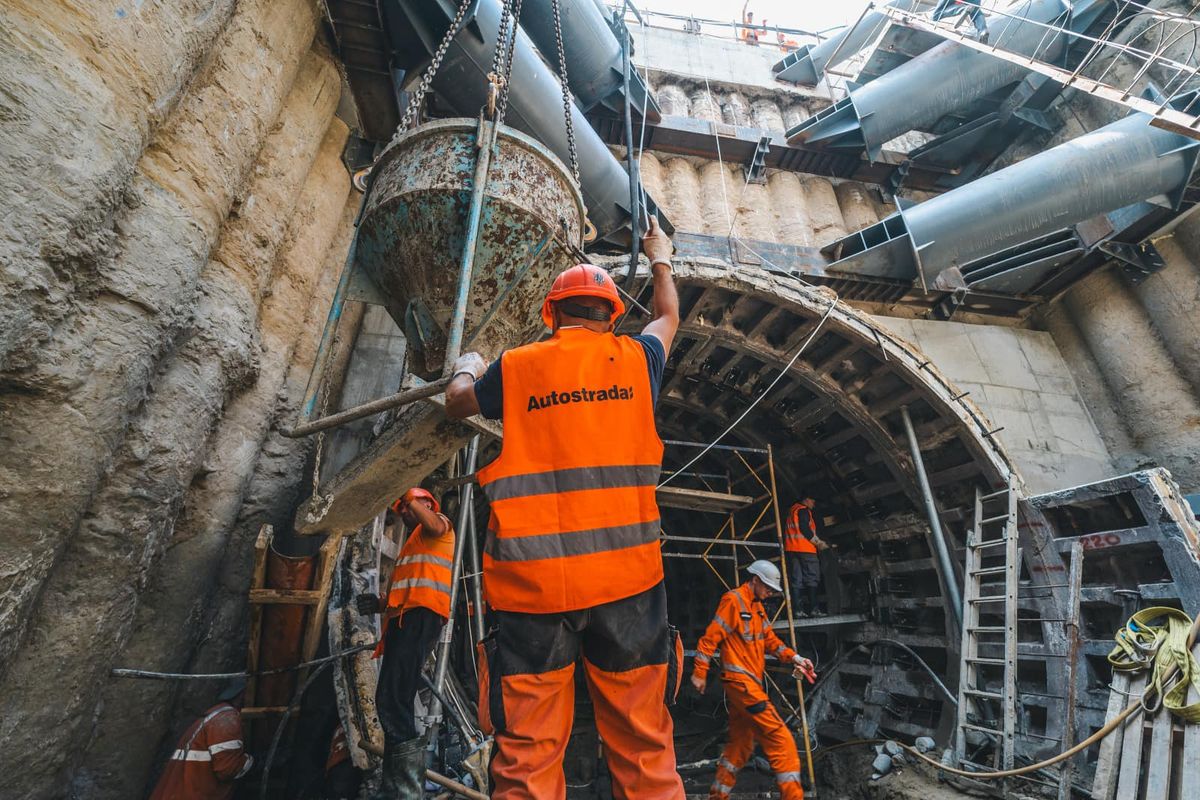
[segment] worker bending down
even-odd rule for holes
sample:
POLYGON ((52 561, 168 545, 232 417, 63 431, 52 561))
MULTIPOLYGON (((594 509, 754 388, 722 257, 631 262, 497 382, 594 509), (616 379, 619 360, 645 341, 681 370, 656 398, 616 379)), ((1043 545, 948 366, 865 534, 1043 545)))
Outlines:
POLYGON ((785 530, 784 545, 793 608, 799 616, 819 615, 817 595, 821 577, 821 570, 818 552, 827 548, 828 544, 818 536, 816 519, 814 513, 816 502, 810 497, 805 497, 799 502, 793 504, 789 512, 785 530))
POLYGON ((391 507, 411 532, 397 556, 386 604, 374 595, 360 595, 356 603, 361 614, 384 612, 383 634, 375 655, 383 657, 376 692, 376 706, 385 739, 383 773, 377 800, 417 800, 423 797, 426 743, 416 727, 415 699, 420 687, 422 669, 449 615, 455 533, 448 518, 440 513, 439 503, 429 491, 418 487, 410 489, 391 507))
POLYGON ((189 726, 176 745, 151 795, 151 800, 228 800, 234 796, 235 781, 247 773, 254 763, 252 756, 245 752, 241 711, 246 681, 239 679, 230 684, 218 697, 219 702, 189 726))
POLYGON ((766 653, 771 653, 782 662, 791 662, 812 681, 816 678, 811 661, 798 655, 781 641, 773 631, 761 601, 782 591, 779 569, 771 562, 758 559, 747 568, 751 579, 722 596, 715 615, 698 644, 691 681, 697 691, 704 692, 711 663, 719 649, 722 669, 720 678, 726 695, 729 718, 729 739, 718 762, 715 778, 709 793, 710 800, 725 800, 730 796, 738 773, 752 754, 756 742, 760 744, 776 778, 783 800, 802 800, 804 795, 800 780, 800 761, 793 737, 766 694, 764 677, 766 653))
POLYGON ((679 322, 678 298, 671 276, 671 241, 653 220, 643 246, 653 274, 653 318, 639 336, 615 336, 612 328, 625 309, 611 276, 596 266, 581 263, 559 274, 540 311, 553 335, 547 340, 509 350, 488 368, 476 353, 461 357, 446 392, 448 414, 455 419, 477 414, 504 421, 504 435, 500 457, 478 471, 479 484, 492 504, 483 560, 484 584, 494 623, 481 670, 481 717, 489 716, 498 749, 491 765, 496 800, 559 800, 567 795, 562 763, 573 722, 576 662, 580 655, 617 798, 682 800, 685 794, 675 767, 672 721, 667 706, 677 692, 682 648, 668 626, 655 491, 661 469, 662 447, 654 422, 654 407, 664 364, 679 322))

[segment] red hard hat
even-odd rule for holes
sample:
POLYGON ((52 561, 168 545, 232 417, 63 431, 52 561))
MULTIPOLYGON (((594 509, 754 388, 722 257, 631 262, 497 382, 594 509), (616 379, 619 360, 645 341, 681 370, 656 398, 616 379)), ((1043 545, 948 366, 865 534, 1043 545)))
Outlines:
POLYGON ((557 301, 572 297, 586 296, 599 298, 609 301, 613 308, 609 322, 614 322, 625 311, 625 307, 618 294, 616 284, 605 270, 590 264, 578 264, 560 273, 555 280, 543 304, 541 311, 542 319, 547 327, 553 328, 553 319, 552 304, 557 301))
POLYGON ((425 499, 431 502, 434 513, 440 513, 440 505, 432 493, 420 487, 414 487, 405 492, 402 496, 395 501, 391 507, 393 512, 398 514, 416 499, 425 499))

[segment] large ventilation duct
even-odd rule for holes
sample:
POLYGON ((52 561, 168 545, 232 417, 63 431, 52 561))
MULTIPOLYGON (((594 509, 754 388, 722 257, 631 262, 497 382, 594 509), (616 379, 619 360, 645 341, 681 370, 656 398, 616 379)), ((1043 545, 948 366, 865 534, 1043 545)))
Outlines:
MULTIPOLYGON (((456 116, 475 117, 486 102, 488 81, 501 15, 500 0, 478 0, 455 36, 431 85, 441 100, 456 116)), ((568 144, 560 82, 550 68, 538 55, 528 36, 518 29, 514 49, 506 124, 538 139, 564 162, 568 164, 568 144)), ((578 156, 581 188, 589 218, 600 238, 620 247, 629 244, 629 176, 588 122, 574 102, 570 107, 578 156)), ((393 0, 382 6, 398 66, 414 77, 418 75, 441 40, 456 12, 456 3, 446 0, 393 0)), ((651 213, 658 213, 651 199, 646 200, 651 213)))
MULTIPOLYGON (((912 130, 929 130, 939 119, 1009 84, 1019 81, 1027 71, 1023 66, 946 41, 863 86, 850 89, 848 96, 788 131, 788 143, 859 152, 865 149, 871 161, 879 160, 884 143, 912 130)), ((1030 56, 1037 51, 1040 60, 1051 61, 1061 55, 1065 35, 1025 21, 1064 24, 1070 14, 1064 0, 1031 0, 1014 9, 1011 16, 987 17, 989 41, 1000 44, 1007 51, 1030 56)), ((1088 24, 1078 13, 1071 19, 1073 27, 1088 24)), ((1091 3, 1091 14, 1097 13, 1102 3, 1091 3)))
POLYGON ((1200 150, 1199 141, 1151 125, 1149 115, 1135 114, 922 203, 908 207, 823 249, 839 259, 829 270, 903 280, 920 279, 926 288, 949 289, 965 286, 1019 293, 1033 288, 1061 262, 1063 235, 1074 238, 1069 226, 1145 202, 1171 208, 1179 207, 1200 150))
MULTIPOLYGON (((561 29, 568 74, 568 84, 586 114, 599 105, 621 115, 624 107, 622 47, 598 5, 592 0, 559 0, 561 29)), ((553 20, 552 0, 523 0, 521 16, 521 26, 556 72, 562 74, 558 59, 557 38, 553 20)), ((630 103, 640 116, 644 107, 647 120, 655 124, 661 120, 661 112, 639 73, 634 69, 631 76, 630 103)))
MULTIPOLYGON (((774 65, 771 69, 778 79, 806 86, 815 86, 824 76, 826 70, 852 58, 879 35, 889 23, 889 18, 881 12, 868 12, 855 25, 816 45, 806 45, 790 53, 774 65)), ((886 6, 905 11, 923 11, 934 6, 933 0, 894 0, 886 6)))

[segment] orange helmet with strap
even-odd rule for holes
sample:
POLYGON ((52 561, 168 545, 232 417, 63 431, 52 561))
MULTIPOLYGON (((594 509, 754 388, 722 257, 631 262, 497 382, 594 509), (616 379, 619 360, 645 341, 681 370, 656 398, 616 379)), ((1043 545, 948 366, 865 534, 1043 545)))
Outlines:
POLYGON ((424 499, 430 502, 435 513, 440 513, 440 505, 434 495, 424 488, 418 487, 412 487, 392 504, 391 508, 394 513, 399 514, 409 505, 417 499, 424 499))
POLYGON ((588 264, 579 264, 569 268, 558 275, 542 306, 541 315, 546 326, 553 329, 553 304, 571 297, 597 297, 608 301, 612 307, 608 320, 612 324, 626 309, 618 294, 616 284, 606 271, 596 266, 588 264))

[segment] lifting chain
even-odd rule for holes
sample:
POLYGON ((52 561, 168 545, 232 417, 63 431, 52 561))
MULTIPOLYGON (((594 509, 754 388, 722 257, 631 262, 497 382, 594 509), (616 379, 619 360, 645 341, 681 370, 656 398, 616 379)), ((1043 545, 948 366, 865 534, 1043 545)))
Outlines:
POLYGON ((439 70, 449 46, 460 27, 472 0, 461 0, 456 14, 450 24, 418 86, 410 97, 403 117, 394 137, 393 142, 411 126, 417 117, 419 110, 435 76, 439 70))
POLYGON ((560 74, 563 102, 565 127, 567 138, 569 161, 572 176, 576 185, 580 185, 580 177, 572 114, 573 104, 568 83, 568 71, 561 27, 560 0, 552 0, 552 12, 558 59, 560 67, 560 74))
POLYGON ((511 81, 510 79, 519 28, 519 20, 523 0, 505 0, 503 4, 503 15, 497 43, 497 55, 493 62, 495 67, 500 67, 499 51, 502 39, 505 44, 503 56, 503 66, 499 74, 499 98, 497 103, 495 119, 497 125, 503 124, 507 108, 511 81))

